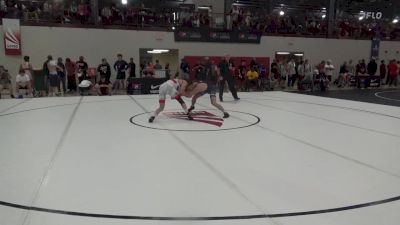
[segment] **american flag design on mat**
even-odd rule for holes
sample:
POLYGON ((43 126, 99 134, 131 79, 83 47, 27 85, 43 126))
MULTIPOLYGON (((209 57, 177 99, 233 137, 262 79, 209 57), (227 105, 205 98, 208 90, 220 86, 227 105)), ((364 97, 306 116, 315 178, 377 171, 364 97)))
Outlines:
MULTIPOLYGON (((221 127, 223 124, 224 120, 221 118, 213 114, 206 111, 196 111, 191 113, 192 117, 193 117, 193 121, 201 122, 202 123, 206 123, 212 125, 216 125, 214 126, 221 127)), ((187 120, 188 118, 186 113, 182 112, 168 112, 164 113, 167 117, 172 118, 179 119, 183 119, 187 120)))

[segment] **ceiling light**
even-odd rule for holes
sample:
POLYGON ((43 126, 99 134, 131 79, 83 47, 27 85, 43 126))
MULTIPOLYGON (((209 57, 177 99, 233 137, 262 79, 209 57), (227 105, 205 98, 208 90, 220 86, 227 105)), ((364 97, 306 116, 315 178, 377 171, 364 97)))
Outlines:
POLYGON ((326 16, 324 13, 322 16, 323 20, 326 16))
POLYGON ((393 19, 392 23, 396 24, 397 23, 400 21, 396 18, 397 19, 393 19))
POLYGON ((278 52, 275 54, 280 55, 288 55, 291 53, 287 52, 278 52))
POLYGON ((279 15, 283 16, 285 13, 285 12, 281 10, 279 13, 279 15))
POLYGON ((122 4, 126 5, 127 4, 127 0, 121 0, 122 4))

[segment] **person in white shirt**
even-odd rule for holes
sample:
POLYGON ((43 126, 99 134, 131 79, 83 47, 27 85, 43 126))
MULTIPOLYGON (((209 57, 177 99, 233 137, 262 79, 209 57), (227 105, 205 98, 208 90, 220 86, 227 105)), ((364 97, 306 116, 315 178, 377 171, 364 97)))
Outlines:
POLYGON ((293 86, 296 79, 296 65, 294 59, 292 59, 288 64, 288 87, 292 87, 293 86))
POLYGON ((332 76, 333 78, 335 68, 334 67, 331 60, 327 60, 327 64, 325 66, 325 71, 327 78, 329 81, 330 83, 332 80, 332 76))
POLYGON ((21 68, 18 75, 16 77, 16 92, 19 98, 22 98, 22 96, 19 92, 20 89, 27 89, 28 91, 27 95, 28 93, 31 97, 32 94, 32 91, 31 80, 29 75, 25 73, 25 71, 21 68))

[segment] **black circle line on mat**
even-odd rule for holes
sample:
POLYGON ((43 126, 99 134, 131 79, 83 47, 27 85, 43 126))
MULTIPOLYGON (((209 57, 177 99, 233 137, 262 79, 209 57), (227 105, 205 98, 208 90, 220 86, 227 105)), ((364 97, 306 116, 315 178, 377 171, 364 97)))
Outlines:
POLYGON ((400 200, 400 196, 390 198, 366 203, 365 203, 341 207, 325 209, 297 212, 269 214, 238 215, 234 216, 224 216, 202 217, 174 217, 152 216, 139 216, 119 215, 105 214, 89 213, 70 211, 51 209, 43 208, 39 207, 27 206, 16 204, 0 201, 0 205, 14 208, 32 211, 66 215, 75 216, 85 217, 104 218, 111 219, 134 220, 142 220, 165 221, 202 221, 225 220, 246 220, 250 219, 271 218, 279 218, 320 214, 330 213, 351 210, 375 206, 388 203, 393 202, 400 200))
POLYGON ((288 99, 279 99, 261 98, 243 98, 245 101, 245 99, 260 100, 274 101, 281 102, 292 102, 305 104, 322 106, 334 108, 343 109, 353 111, 363 112, 366 113, 378 115, 391 118, 400 119, 400 117, 395 116, 377 112, 370 111, 362 109, 358 109, 349 107, 339 106, 326 104, 309 102, 305 101, 299 101, 288 99))
POLYGON ((387 93, 400 92, 399 90, 394 90, 390 91, 386 91, 378 92, 374 93, 375 96, 379 98, 391 101, 400 101, 400 99, 391 98, 383 96, 382 95, 382 94, 387 93))
POLYGON ((230 112, 234 112, 238 113, 245 114, 252 116, 256 118, 256 121, 252 123, 242 126, 239 127, 227 128, 215 130, 208 129, 202 130, 185 130, 175 129, 161 128, 151 127, 136 123, 135 121, 134 123, 134 118, 141 115, 146 114, 148 114, 148 112, 137 114, 130 118, 129 121, 133 124, 140 127, 157 130, 177 131, 199 132, 219 131, 223 131, 230 130, 245 128, 258 124, 261 120, 259 117, 253 114, 237 111, 228 111, 230 112))

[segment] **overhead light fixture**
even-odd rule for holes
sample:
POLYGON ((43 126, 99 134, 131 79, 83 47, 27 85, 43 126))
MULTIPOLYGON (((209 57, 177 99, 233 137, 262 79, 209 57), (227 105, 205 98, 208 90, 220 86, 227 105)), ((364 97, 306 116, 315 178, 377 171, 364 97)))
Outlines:
POLYGON ((175 30, 175 26, 174 27, 173 25, 172 30, 175 30))
POLYGON ((289 52, 278 52, 275 54, 280 55, 288 55, 291 53, 289 52))
POLYGON ((326 16, 324 13, 322 16, 323 20, 326 16))
POLYGON ((358 18, 360 21, 364 19, 365 18, 361 16, 358 18))
POLYGON ((169 52, 169 50, 158 49, 154 49, 152 50, 148 50, 147 53, 152 54, 160 54, 169 52))
POLYGON ((396 18, 394 19, 393 19, 392 23, 396 24, 397 23, 400 21, 396 18))
POLYGON ((199 6, 196 8, 200 9, 204 9, 208 10, 211 8, 208 6, 199 6))
POLYGON ((298 56, 300 57, 304 55, 303 53, 297 53, 293 55, 298 56))
POLYGON ((281 10, 279 13, 279 15, 283 16, 285 13, 285 12, 281 10))
POLYGON ((121 0, 121 3, 125 5, 129 2, 126 2, 129 0, 121 0))

